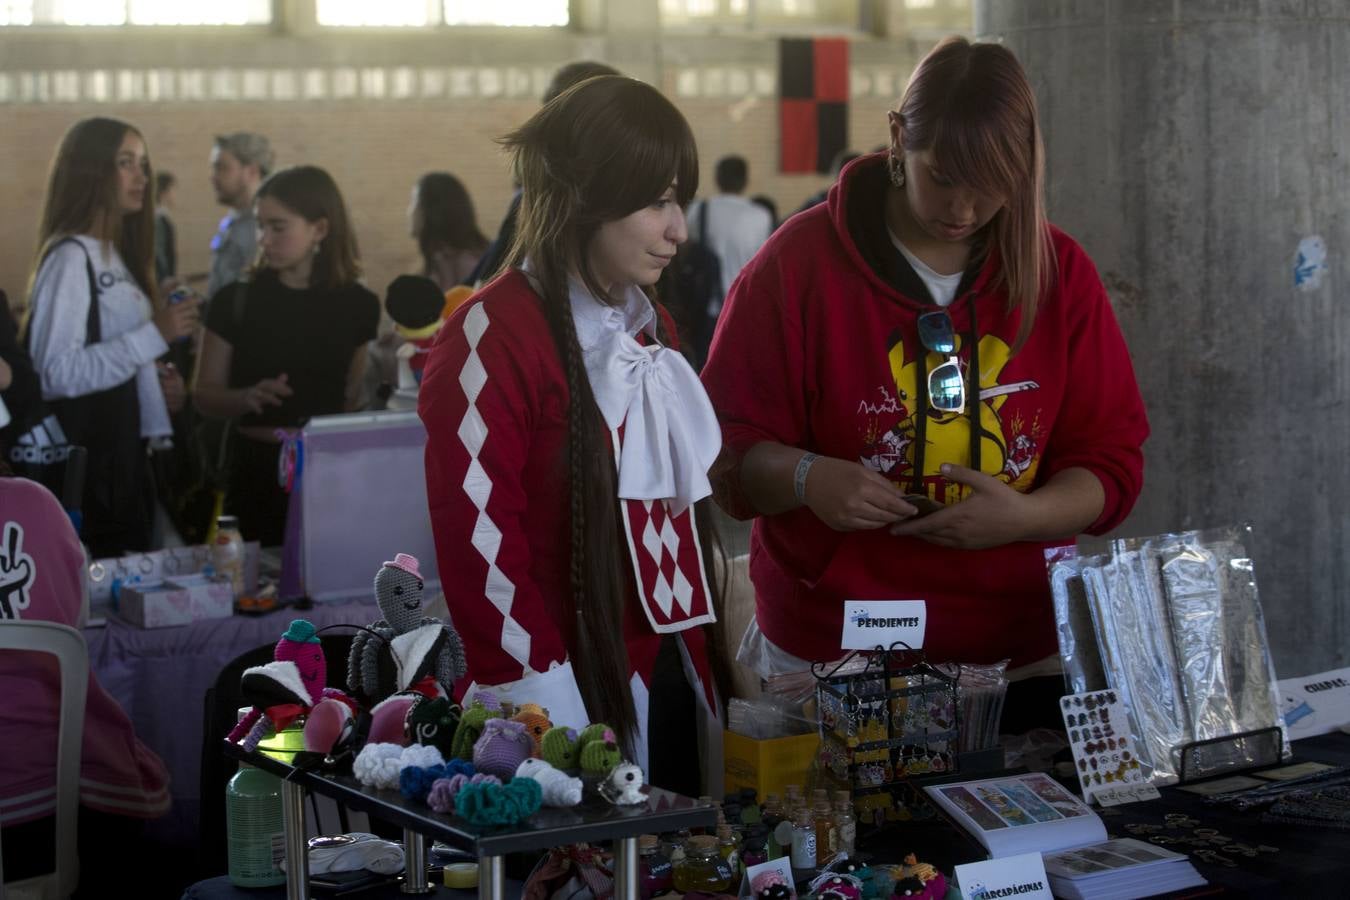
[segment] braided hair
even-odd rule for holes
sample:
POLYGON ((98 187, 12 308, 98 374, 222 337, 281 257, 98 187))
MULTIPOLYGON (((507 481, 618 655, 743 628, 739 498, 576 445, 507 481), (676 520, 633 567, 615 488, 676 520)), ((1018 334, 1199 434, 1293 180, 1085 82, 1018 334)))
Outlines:
MULTIPOLYGON (((523 189, 517 232, 505 264, 519 268, 527 262, 564 370, 569 398, 566 466, 570 500, 570 583, 565 602, 564 635, 590 715, 611 725, 629 748, 638 726, 628 683, 628 660, 622 629, 628 581, 624 574, 616 473, 606 427, 590 387, 571 311, 568 280, 574 273, 601 302, 612 301, 591 270, 587 251, 601 226, 650 205, 674 184, 676 202, 685 207, 698 189, 697 153, 691 130, 680 112, 655 88, 624 76, 602 76, 584 80, 556 97, 501 143, 513 152, 523 189)), ((710 646, 721 646, 720 635, 712 634, 710 646)), ((720 591, 714 589, 714 608, 720 607, 720 591)))

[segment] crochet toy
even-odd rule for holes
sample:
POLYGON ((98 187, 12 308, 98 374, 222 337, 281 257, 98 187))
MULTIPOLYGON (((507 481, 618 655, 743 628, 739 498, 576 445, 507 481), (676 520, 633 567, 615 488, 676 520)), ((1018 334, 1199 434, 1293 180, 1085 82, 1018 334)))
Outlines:
POLYGON ((862 895, 862 889, 861 882, 854 876, 841 874, 827 873, 814 880, 811 885, 813 894, 820 900, 858 900, 862 895))
POLYGON ((441 778, 434 782, 426 799, 427 805, 437 812, 442 813, 453 812, 455 798, 463 787, 470 784, 492 784, 500 786, 502 782, 498 777, 479 773, 468 775, 461 773, 447 778, 441 778))
POLYGON ((407 713, 405 720, 405 737, 411 742, 435 746, 448 758, 453 755, 451 751, 454 735, 459 723, 459 708, 445 698, 429 698, 423 697, 414 703, 407 713))
POLYGON ((533 742, 522 723, 493 717, 485 722, 482 733, 474 745, 473 752, 473 763, 478 772, 495 775, 506 781, 514 776, 519 765, 531 756, 533 749, 533 742))
POLYGON ((555 726, 547 731, 540 741, 540 757, 557 769, 577 769, 580 765, 580 744, 578 734, 574 729, 561 726, 555 726))
POLYGON ((761 872, 755 876, 751 884, 751 889, 757 900, 795 900, 795 894, 792 884, 785 879, 780 871, 776 869, 761 872))
POLYGON ((488 704, 495 704, 495 698, 488 694, 479 692, 463 711, 452 742, 452 755, 462 759, 472 759, 474 746, 482 732, 485 723, 492 718, 500 718, 502 713, 499 707, 495 708, 488 704))
POLYGON ((540 784, 542 790, 543 804, 552 807, 569 807, 579 804, 582 798, 583 784, 579 778, 571 777, 560 771, 542 759, 530 758, 520 763, 515 772, 515 777, 532 778, 540 784))
POLYGON ((444 692, 467 670, 461 639, 451 625, 422 615, 424 586, 416 557, 399 552, 393 561, 384 563, 374 579, 374 592, 384 618, 372 624, 369 632, 359 632, 353 639, 348 660, 348 685, 353 692, 377 703, 396 692, 412 688, 420 679, 431 678, 444 692), (392 679, 381 668, 381 655, 386 646, 397 670, 392 679))
POLYGON ((580 747, 580 764, 583 771, 594 774, 604 774, 610 771, 623 760, 613 730, 602 723, 595 723, 584 729, 578 739, 580 747))
POLYGON ((895 873, 898 877, 892 896, 921 898, 921 900, 946 897, 947 887, 944 875, 931 864, 919 862, 915 853, 909 853, 903 859, 903 866, 895 867, 895 873))
POLYGON ((354 760, 353 775, 360 784, 382 789, 395 789, 399 787, 401 770, 410 766, 421 767, 444 766, 446 761, 435 747, 419 745, 408 747, 384 743, 367 743, 354 760))
POLYGON ((340 690, 325 686, 327 673, 325 656, 314 626, 306 620, 295 619, 275 646, 273 662, 245 670, 241 678, 241 692, 252 708, 229 733, 227 740, 240 742, 246 750, 254 750, 269 730, 282 731, 301 716, 307 716, 305 728, 305 749, 328 754, 342 740, 349 736, 357 707, 354 701, 340 690))
POLYGON ((511 719, 524 725, 534 741, 535 749, 533 755, 541 756, 542 740, 545 734, 554 726, 548 717, 548 710, 532 703, 527 703, 517 708, 511 719))
POLYGON ((470 784, 463 786, 455 798, 455 812, 473 826, 496 826, 516 824, 538 811, 542 800, 542 790, 538 783, 528 778, 519 778, 504 786, 488 784, 470 784))
POLYGON ((616 805, 635 805, 646 802, 646 796, 640 791, 645 779, 641 768, 630 762, 623 761, 616 765, 599 785, 598 790, 603 797, 616 805))

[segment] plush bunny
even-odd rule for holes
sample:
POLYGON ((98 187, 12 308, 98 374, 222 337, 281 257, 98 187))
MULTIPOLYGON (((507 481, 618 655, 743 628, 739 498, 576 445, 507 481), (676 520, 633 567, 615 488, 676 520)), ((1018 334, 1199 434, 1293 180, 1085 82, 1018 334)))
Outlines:
POLYGON ((515 777, 527 777, 538 781, 542 787, 544 805, 555 807, 569 807, 579 804, 582 798, 583 784, 579 778, 570 777, 541 759, 529 758, 520 763, 515 772, 515 777))
POLYGON ((385 562, 374 579, 374 593, 384 617, 354 636, 348 660, 348 685, 354 693, 368 697, 375 704, 396 692, 411 689, 420 679, 431 678, 446 693, 467 668, 461 639, 452 626, 435 618, 423 616, 423 584, 417 558, 400 552, 393 561, 385 562), (381 654, 387 645, 396 670, 394 677, 382 676, 380 664, 381 654))
POLYGON ((473 763, 477 771, 486 774, 496 775, 506 781, 513 777, 520 763, 531 757, 534 742, 521 723, 493 717, 484 723, 483 730, 473 749, 473 763))

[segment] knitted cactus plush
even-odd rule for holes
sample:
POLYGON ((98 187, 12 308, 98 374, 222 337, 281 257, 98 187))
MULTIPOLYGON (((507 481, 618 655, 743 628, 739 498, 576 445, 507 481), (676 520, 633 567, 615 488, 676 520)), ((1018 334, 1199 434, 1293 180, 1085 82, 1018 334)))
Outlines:
POLYGON ((522 762, 530 758, 534 747, 533 741, 522 723, 496 718, 485 721, 482 733, 473 749, 473 763, 476 770, 484 774, 495 775, 507 782, 511 779, 522 762))
POLYGON ((561 726, 556 726, 545 732, 540 742, 540 757, 557 769, 577 769, 580 765, 580 744, 577 732, 573 729, 561 726))
POLYGON ((618 746, 614 732, 608 726, 598 723, 589 726, 583 731, 579 739, 580 747, 580 765, 584 772, 600 774, 607 773, 622 761, 622 754, 618 746))
POLYGON ((485 723, 491 718, 501 718, 502 714, 500 710, 489 709, 483 701, 475 699, 462 713, 452 741, 451 750, 453 756, 463 759, 472 759, 474 746, 482 732, 485 723))

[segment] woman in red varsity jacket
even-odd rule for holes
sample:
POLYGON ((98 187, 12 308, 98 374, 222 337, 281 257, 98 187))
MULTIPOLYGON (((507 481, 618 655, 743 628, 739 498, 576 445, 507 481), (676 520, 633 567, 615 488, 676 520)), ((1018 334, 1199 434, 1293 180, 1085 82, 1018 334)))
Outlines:
POLYGON ((705 569, 708 472, 722 445, 716 418, 696 375, 677 351, 666 346, 675 329, 649 291, 687 236, 683 209, 697 189, 698 167, 693 135, 680 113, 656 90, 631 78, 608 76, 585 80, 548 104, 503 142, 512 149, 523 186, 518 233, 505 270, 452 315, 440 333, 425 370, 418 410, 429 432, 426 459, 428 498, 447 604, 466 647, 470 682, 549 707, 553 722, 580 728, 588 719, 612 725, 656 785, 697 793, 698 735, 717 705, 708 659, 714 654, 715 592, 705 569))
POLYGON ((925 600, 927 619, 925 647, 931 659, 989 663, 1007 658, 1025 674, 1056 671, 1056 641, 1043 555, 1045 546, 1112 529, 1128 515, 1141 486, 1146 417, 1125 344, 1093 263, 1072 239, 1044 221, 1043 154, 1032 91, 1016 58, 1001 46, 950 38, 921 60, 890 123, 890 149, 850 163, 824 203, 784 223, 732 286, 703 376, 723 429, 731 464, 714 479, 721 505, 739 518, 755 517, 749 565, 757 596, 756 624, 742 645, 742 656, 766 673, 839 657, 847 601, 925 600))

